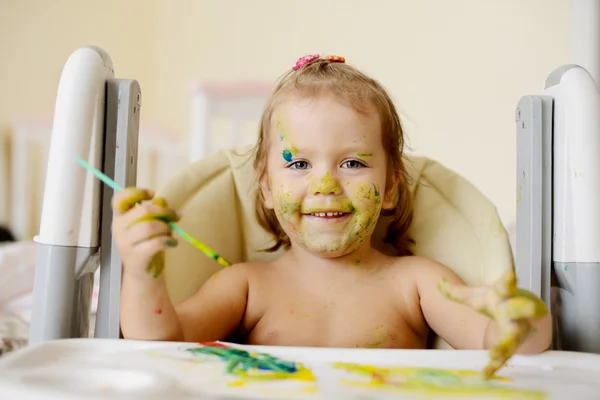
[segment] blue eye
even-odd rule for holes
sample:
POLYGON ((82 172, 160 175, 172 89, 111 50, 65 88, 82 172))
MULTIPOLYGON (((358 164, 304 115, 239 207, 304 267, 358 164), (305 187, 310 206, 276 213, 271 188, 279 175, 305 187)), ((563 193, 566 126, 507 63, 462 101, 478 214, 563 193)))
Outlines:
POLYGON ((365 167, 365 164, 357 160, 347 160, 349 161, 345 161, 342 165, 343 168, 354 169, 362 168, 365 167))
POLYGON ((301 170, 308 169, 309 165, 308 162, 304 161, 297 161, 290 163, 288 166, 288 168, 292 169, 296 169, 301 170))

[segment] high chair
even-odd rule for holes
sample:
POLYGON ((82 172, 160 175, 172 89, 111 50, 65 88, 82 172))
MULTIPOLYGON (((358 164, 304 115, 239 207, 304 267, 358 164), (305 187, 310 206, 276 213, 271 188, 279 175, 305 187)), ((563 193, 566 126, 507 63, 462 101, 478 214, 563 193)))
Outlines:
MULTIPOLYGON (((495 280, 508 268, 513 268, 513 258, 507 234, 492 203, 465 179, 431 159, 413 156, 408 158, 407 165, 412 182, 410 189, 414 204, 414 218, 409 232, 414 244, 410 250, 415 254, 431 258, 448 266, 469 284, 488 284, 495 280)), ((175 175, 156 195, 167 199, 170 207, 181 212, 183 217, 178 224, 185 231, 198 238, 230 262, 265 261, 281 255, 284 250, 271 253, 260 251, 273 244, 270 236, 258 223, 254 215, 254 193, 256 189, 256 178, 252 164, 252 148, 222 150, 188 166, 175 175)), ((182 240, 177 248, 167 250, 165 272, 169 296, 174 303, 178 303, 195 293, 209 277, 221 268, 219 264, 182 240)), ((382 216, 373 235, 373 245, 386 254, 394 254, 392 247, 382 242, 389 219, 382 216)), ((434 338, 434 348, 449 348, 441 338, 434 338)))

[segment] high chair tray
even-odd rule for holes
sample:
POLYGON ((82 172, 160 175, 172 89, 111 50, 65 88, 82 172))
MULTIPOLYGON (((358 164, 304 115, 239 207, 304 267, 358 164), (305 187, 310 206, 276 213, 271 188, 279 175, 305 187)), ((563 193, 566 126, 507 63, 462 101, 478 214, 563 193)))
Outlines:
POLYGON ((0 358, 0 399, 48 400, 59 399, 247 399, 270 398, 343 399, 433 399, 450 398, 491 399, 600 399, 600 355, 564 352, 548 352, 538 355, 516 356, 490 381, 482 381, 478 371, 487 363, 488 353, 483 351, 355 349, 249 346, 218 342, 203 344, 96 339, 68 339, 33 345, 0 358))

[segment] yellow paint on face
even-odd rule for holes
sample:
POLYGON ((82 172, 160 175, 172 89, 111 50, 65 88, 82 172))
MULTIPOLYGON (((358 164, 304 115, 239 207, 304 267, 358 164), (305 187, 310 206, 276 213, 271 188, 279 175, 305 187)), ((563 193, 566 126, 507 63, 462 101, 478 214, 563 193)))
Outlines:
POLYGON ((310 189, 311 193, 331 194, 335 193, 339 193, 341 190, 341 186, 339 180, 332 177, 331 173, 327 172, 319 181, 314 180, 316 179, 311 180, 311 184, 310 189))
MULTIPOLYGON (((322 226, 312 225, 313 221, 307 218, 302 218, 302 213, 307 214, 318 211, 301 205, 302 197, 297 201, 288 200, 280 202, 281 216, 282 220, 289 222, 288 229, 300 234, 294 240, 310 251, 318 253, 338 254, 343 255, 355 250, 370 237, 376 225, 381 209, 381 196, 376 184, 364 184, 353 187, 342 188, 339 181, 326 173, 321 179, 311 181, 312 193, 318 192, 325 194, 335 193, 337 196, 328 196, 321 206, 334 210, 351 213, 351 217, 346 217, 345 221, 336 227, 323 230, 322 226), (291 218, 291 211, 297 212, 297 218, 291 218), (289 203, 294 203, 292 208, 289 203), (342 196, 347 193, 348 197, 342 196)), ((289 192, 289 199, 294 198, 293 192, 289 192)))
POLYGON ((298 216, 301 206, 299 202, 295 202, 290 200, 290 196, 283 195, 279 197, 279 205, 278 212, 282 219, 288 222, 293 222, 293 218, 298 216))
MULTIPOLYGON (((293 156, 297 155, 298 149, 293 143, 290 139, 281 117, 282 116, 278 116, 276 124, 280 141, 288 145, 283 151, 284 155, 284 159, 286 158, 286 154, 293 156)), ((286 161, 290 161, 288 158, 286 161)))
POLYGON ((381 211, 381 199, 380 192, 375 184, 370 187, 366 185, 360 185, 357 190, 353 198, 357 198, 354 202, 356 211, 353 219, 355 224, 358 226, 356 230, 350 233, 346 240, 347 242, 362 243, 365 239, 371 235, 375 227, 381 211))

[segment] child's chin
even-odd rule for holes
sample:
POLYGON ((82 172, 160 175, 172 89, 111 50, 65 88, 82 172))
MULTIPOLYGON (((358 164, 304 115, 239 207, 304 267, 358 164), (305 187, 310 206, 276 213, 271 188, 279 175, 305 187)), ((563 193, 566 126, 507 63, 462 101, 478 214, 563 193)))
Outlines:
POLYGON ((311 253, 323 258, 335 258, 343 256, 350 253, 355 250, 356 250, 355 246, 349 247, 344 244, 322 243, 316 242, 318 243, 305 243, 303 247, 311 253))

